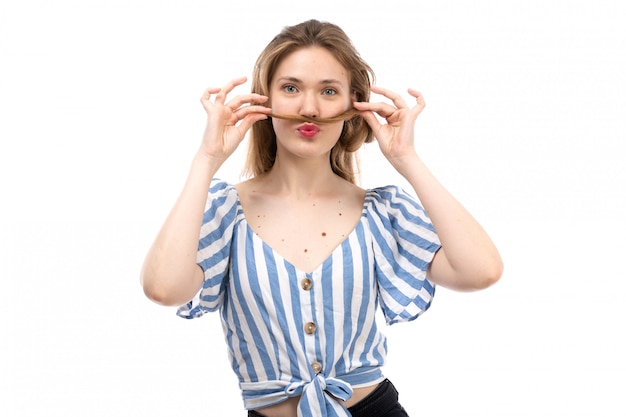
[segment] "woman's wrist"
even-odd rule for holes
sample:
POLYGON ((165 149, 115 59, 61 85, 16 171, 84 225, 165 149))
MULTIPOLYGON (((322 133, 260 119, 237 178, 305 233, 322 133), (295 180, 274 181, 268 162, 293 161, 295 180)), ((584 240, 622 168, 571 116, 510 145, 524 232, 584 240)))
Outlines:
POLYGON ((218 170, 225 160, 226 159, 214 157, 206 154, 200 150, 193 156, 191 168, 193 170, 206 171, 214 173, 218 170))
POLYGON ((419 173, 419 171, 426 169, 426 168, 423 162, 416 152, 412 152, 405 155, 387 159, 396 170, 400 174, 405 178, 410 181, 411 177, 419 173))

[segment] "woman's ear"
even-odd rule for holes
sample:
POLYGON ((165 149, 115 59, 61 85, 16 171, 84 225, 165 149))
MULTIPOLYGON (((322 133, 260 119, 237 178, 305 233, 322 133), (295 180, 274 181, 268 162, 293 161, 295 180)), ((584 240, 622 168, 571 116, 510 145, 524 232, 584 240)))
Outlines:
POLYGON ((357 91, 355 90, 353 90, 351 96, 351 100, 352 102, 356 102, 359 101, 359 95, 357 91))

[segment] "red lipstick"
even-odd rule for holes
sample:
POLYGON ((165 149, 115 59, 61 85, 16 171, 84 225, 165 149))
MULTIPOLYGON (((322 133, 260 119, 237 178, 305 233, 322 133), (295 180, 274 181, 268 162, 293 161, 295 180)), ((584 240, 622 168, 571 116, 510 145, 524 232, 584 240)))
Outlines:
POLYGON ((301 125, 300 125, 297 130, 301 135, 305 137, 310 138, 314 137, 320 130, 320 129, 317 125, 310 123, 305 123, 301 125))

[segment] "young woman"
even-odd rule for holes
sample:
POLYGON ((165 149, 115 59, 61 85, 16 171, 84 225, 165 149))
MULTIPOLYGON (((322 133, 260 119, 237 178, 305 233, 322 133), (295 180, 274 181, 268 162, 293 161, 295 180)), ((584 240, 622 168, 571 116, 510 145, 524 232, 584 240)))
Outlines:
POLYGON ((251 416, 284 417, 305 416, 406 416, 393 386, 382 374, 387 344, 373 317, 379 304, 388 323, 412 320, 429 307, 436 284, 457 290, 475 290, 488 287, 500 278, 503 266, 497 250, 485 231, 430 173, 414 148, 414 124, 425 103, 418 91, 407 90, 414 102, 411 106, 395 93, 372 85, 374 74, 357 52, 347 36, 338 26, 313 20, 284 29, 262 52, 255 68, 251 93, 227 98, 234 88, 246 82, 245 78, 235 79, 221 88, 208 88, 200 99, 207 113, 207 126, 183 190, 148 253, 142 271, 143 290, 150 299, 164 305, 182 305, 177 314, 190 319, 219 309, 233 369, 239 379, 245 406, 251 416), (355 151, 375 138, 388 161, 411 184, 418 200, 394 185, 365 190, 355 184, 355 151), (218 170, 250 130, 250 145, 247 166, 251 179, 235 185, 214 178, 218 170), (388 98, 393 103, 369 102, 370 91, 388 98))

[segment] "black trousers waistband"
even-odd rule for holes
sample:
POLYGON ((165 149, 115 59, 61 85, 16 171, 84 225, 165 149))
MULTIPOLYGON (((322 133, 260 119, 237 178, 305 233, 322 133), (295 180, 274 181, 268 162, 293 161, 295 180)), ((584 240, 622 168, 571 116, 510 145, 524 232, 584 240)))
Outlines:
MULTIPOLYGON (((404 411, 398 402, 398 392, 389 380, 385 379, 378 387, 362 400, 353 406, 347 409, 353 417, 380 417, 388 415, 394 408, 404 411)), ((265 417, 264 415, 253 410, 249 410, 248 417, 265 417)))
POLYGON ((392 383, 386 378, 377 388, 362 400, 348 409, 353 417, 363 417, 386 416, 398 403, 398 393, 392 383))

